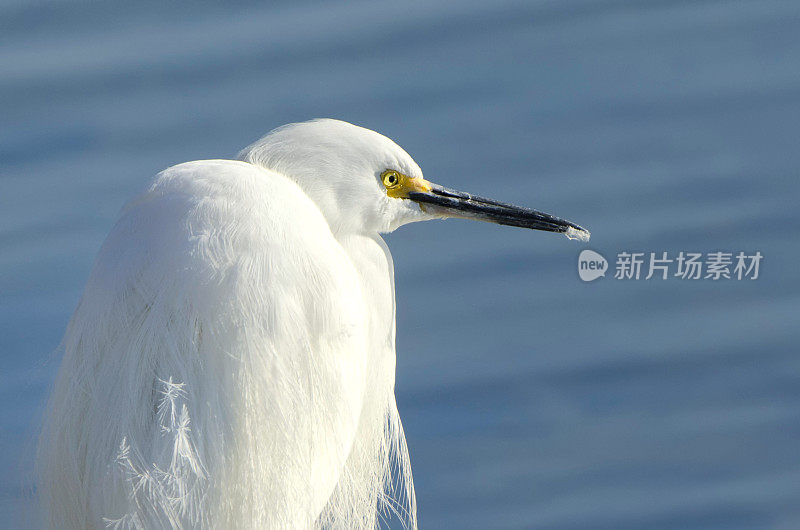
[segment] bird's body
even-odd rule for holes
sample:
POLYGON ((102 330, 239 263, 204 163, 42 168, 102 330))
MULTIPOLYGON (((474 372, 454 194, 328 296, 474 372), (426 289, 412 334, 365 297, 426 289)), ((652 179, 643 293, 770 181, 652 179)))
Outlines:
POLYGON ((374 528, 387 510, 394 510, 410 526, 416 526, 413 488, 407 451, 394 396, 395 351, 393 264, 380 234, 407 222, 443 216, 441 204, 427 211, 414 200, 393 196, 395 174, 410 196, 431 190, 414 161, 390 140, 371 131, 330 119, 281 127, 240 154, 241 161, 213 160, 184 163, 161 172, 146 192, 129 203, 102 248, 63 341, 64 356, 46 415, 39 453, 40 491, 48 523, 54 528, 311 528, 374 528))

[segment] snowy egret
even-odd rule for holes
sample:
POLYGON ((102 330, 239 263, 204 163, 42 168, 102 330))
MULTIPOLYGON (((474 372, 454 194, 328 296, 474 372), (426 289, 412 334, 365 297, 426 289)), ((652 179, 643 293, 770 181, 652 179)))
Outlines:
POLYGON ((324 119, 280 127, 241 152, 238 159, 185 162, 161 172, 144 194, 128 203, 102 247, 63 340, 64 355, 45 416, 38 457, 39 489, 46 520, 54 528, 375 528, 390 511, 411 527, 416 527, 416 509, 408 453, 395 401, 395 311, 392 256, 380 235, 409 222, 448 217, 470 218, 564 234, 588 240, 588 231, 560 218, 441 187, 425 180, 419 167, 402 148, 378 133, 340 121, 324 119))

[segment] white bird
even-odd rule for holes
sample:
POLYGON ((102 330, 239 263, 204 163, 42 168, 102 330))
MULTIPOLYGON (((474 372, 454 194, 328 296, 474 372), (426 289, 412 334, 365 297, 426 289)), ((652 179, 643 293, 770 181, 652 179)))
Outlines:
POLYGON ((282 126, 239 153, 239 160, 205 160, 179 164, 160 173, 144 193, 127 204, 102 247, 63 340, 63 358, 45 416, 38 457, 39 491, 46 523, 53 528, 374 528, 392 513, 409 527, 416 528, 416 508, 408 453, 395 399, 395 310, 392 256, 380 235, 409 222, 448 217, 465 217, 589 238, 583 228, 553 216, 443 188, 425 180, 419 167, 402 148, 378 133, 340 121, 326 119, 282 126))

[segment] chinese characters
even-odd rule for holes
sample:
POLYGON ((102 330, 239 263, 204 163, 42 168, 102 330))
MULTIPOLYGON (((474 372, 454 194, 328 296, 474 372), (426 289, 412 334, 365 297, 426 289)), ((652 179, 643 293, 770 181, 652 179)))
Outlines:
POLYGON ((615 279, 625 280, 654 279, 666 280, 672 278, 687 280, 709 279, 713 281, 729 279, 744 280, 756 280, 759 276, 759 270, 763 255, 758 251, 749 255, 742 251, 737 253, 720 251, 704 253, 682 251, 672 257, 666 252, 632 252, 624 251, 617 254, 615 279))

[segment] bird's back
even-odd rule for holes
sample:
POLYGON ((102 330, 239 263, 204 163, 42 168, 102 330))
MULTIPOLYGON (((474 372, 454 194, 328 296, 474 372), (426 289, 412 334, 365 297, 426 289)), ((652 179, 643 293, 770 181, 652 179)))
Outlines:
MULTIPOLYGON (((148 191, 128 204, 100 251, 84 293, 63 340, 64 357, 46 415, 39 456, 40 492, 53 528, 101 527, 107 524, 129 527, 289 528, 313 526, 336 488, 358 428, 366 372, 365 313, 358 276, 316 206, 288 179, 247 163, 221 160, 184 163, 162 172, 148 191)), ((331 522, 347 514, 326 514, 331 522)))

